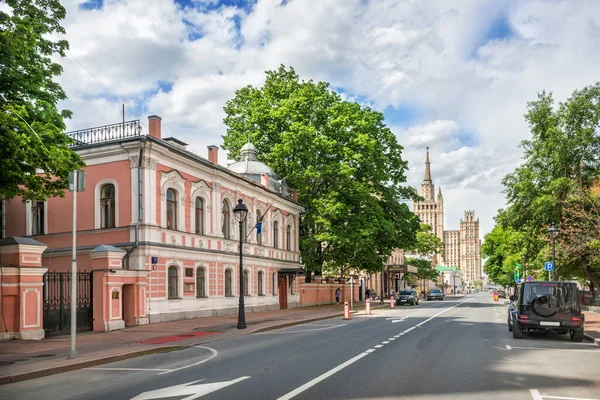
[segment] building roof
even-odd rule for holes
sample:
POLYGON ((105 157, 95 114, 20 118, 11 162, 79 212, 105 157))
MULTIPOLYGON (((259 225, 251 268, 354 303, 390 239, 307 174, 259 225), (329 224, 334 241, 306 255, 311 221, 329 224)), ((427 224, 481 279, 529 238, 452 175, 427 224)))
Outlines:
POLYGON ((229 165, 227 168, 232 171, 244 175, 261 175, 266 174, 270 176, 275 176, 275 174, 269 166, 257 160, 257 155, 258 153, 256 147, 250 143, 246 143, 241 149, 241 160, 229 165))
POLYGON ((46 246, 46 245, 40 242, 28 237, 9 237, 11 238, 4 239, 0 241, 0 246, 19 245, 29 245, 46 246))
POLYGON ((107 251, 114 252, 120 252, 125 253, 125 251, 121 249, 111 245, 100 245, 90 251, 90 253, 105 252, 109 252, 107 251))

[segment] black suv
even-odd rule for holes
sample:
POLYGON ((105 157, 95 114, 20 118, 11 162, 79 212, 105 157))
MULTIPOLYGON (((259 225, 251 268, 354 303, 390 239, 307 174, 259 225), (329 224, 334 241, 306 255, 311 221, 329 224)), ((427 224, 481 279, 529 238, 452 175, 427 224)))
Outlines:
POLYGON ((584 335, 584 315, 581 311, 577 296, 577 285, 570 282, 537 281, 533 282, 525 282, 517 286, 514 296, 510 296, 510 304, 508 310, 508 330, 512 332, 515 339, 523 339, 523 333, 531 331, 569 334, 572 341, 582 342, 584 335))

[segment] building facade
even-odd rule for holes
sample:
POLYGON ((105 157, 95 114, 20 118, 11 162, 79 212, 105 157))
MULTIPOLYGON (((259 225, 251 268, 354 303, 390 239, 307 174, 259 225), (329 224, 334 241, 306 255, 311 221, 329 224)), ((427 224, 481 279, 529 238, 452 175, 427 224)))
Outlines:
MULTIPOLYGON (((69 133, 77 141, 74 150, 85 160, 86 188, 77 194, 77 265, 80 272, 93 270, 94 249, 105 250, 113 256, 122 252, 122 264, 114 261, 124 272, 108 269, 107 276, 134 275, 141 277, 137 282, 136 301, 143 309, 134 319, 122 314, 124 323, 139 324, 237 312, 239 292, 243 289, 247 311, 293 307, 299 304, 298 284, 299 260, 299 216, 303 208, 295 199, 295 193, 267 166, 257 161, 255 147, 248 143, 242 150, 242 160, 228 168, 218 164, 218 147, 209 145, 207 159, 186 150, 186 143, 172 137, 162 138, 160 116, 149 116, 149 134, 142 134, 139 120, 69 133), (247 218, 242 228, 243 254, 243 288, 240 288, 239 263, 240 227, 232 211, 240 199, 248 208, 247 218), (260 219, 262 229, 259 233, 255 228, 260 219)), ((43 264, 49 271, 69 272, 71 265, 73 194, 67 191, 64 197, 23 203, 20 198, 5 200, 2 206, 3 232, 4 237, 29 237, 47 246, 43 254, 43 264)), ((125 296, 129 288, 123 288, 120 296, 125 296)))
POLYGON ((463 278, 468 288, 471 281, 482 279, 483 272, 480 252, 481 244, 479 233, 479 220, 475 215, 475 211, 465 211, 464 215, 459 224, 459 230, 444 230, 444 203, 441 188, 438 188, 437 198, 434 197, 435 189, 431 175, 429 152, 429 147, 427 149, 424 180, 421 186, 421 196, 425 200, 413 203, 413 210, 423 223, 431 225, 433 233, 441 239, 444 244, 444 253, 435 256, 433 262, 439 264, 450 267, 456 267, 460 269, 463 278))

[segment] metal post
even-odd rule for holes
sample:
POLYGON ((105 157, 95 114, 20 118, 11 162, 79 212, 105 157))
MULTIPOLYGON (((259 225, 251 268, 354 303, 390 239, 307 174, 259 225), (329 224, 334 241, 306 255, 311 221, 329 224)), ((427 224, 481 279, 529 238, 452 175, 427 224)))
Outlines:
POLYGON ((239 256, 239 269, 240 279, 239 277, 240 287, 239 301, 238 318, 237 329, 246 329, 245 313, 244 306, 244 296, 243 273, 243 231, 242 233, 243 225, 243 221, 239 221, 239 233, 240 231, 239 240, 240 241, 239 248, 240 253, 239 256))
POLYGON ((384 304, 384 300, 383 298, 384 294, 383 281, 384 267, 382 264, 381 275, 381 282, 380 297, 381 295, 380 301, 380 305, 382 305, 384 304))
POLYGON ((552 271, 549 271, 550 280, 554 280, 554 270, 556 269, 555 260, 555 237, 552 237, 552 259, 553 267, 552 271))
POLYGON ((351 286, 350 301, 350 310, 354 309, 353 308, 353 285, 354 281, 353 277, 351 277, 350 282, 351 286))
POLYGON ((76 248, 76 236, 77 196, 78 171, 74 171, 74 184, 75 190, 73 190, 73 202, 72 231, 73 229, 72 238, 72 255, 71 278, 71 325, 70 329, 71 349, 68 358, 71 359, 77 357, 76 344, 77 316, 77 271, 76 248))

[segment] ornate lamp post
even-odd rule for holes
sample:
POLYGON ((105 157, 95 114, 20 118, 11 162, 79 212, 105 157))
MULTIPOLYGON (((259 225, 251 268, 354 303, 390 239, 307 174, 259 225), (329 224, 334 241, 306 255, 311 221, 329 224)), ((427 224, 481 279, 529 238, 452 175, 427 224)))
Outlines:
POLYGON ((238 318, 237 329, 246 329, 245 313, 244 306, 243 262, 243 243, 244 239, 243 224, 247 217, 248 209, 241 199, 239 199, 237 204, 233 210, 235 217, 239 224, 239 280, 240 286, 238 318))
POLYGON ((556 227, 554 222, 552 222, 552 226, 548 229, 548 233, 552 239, 552 260, 553 266, 554 266, 552 271, 549 271, 550 279, 550 280, 554 280, 554 270, 556 269, 555 260, 555 240, 560 230, 556 227))

